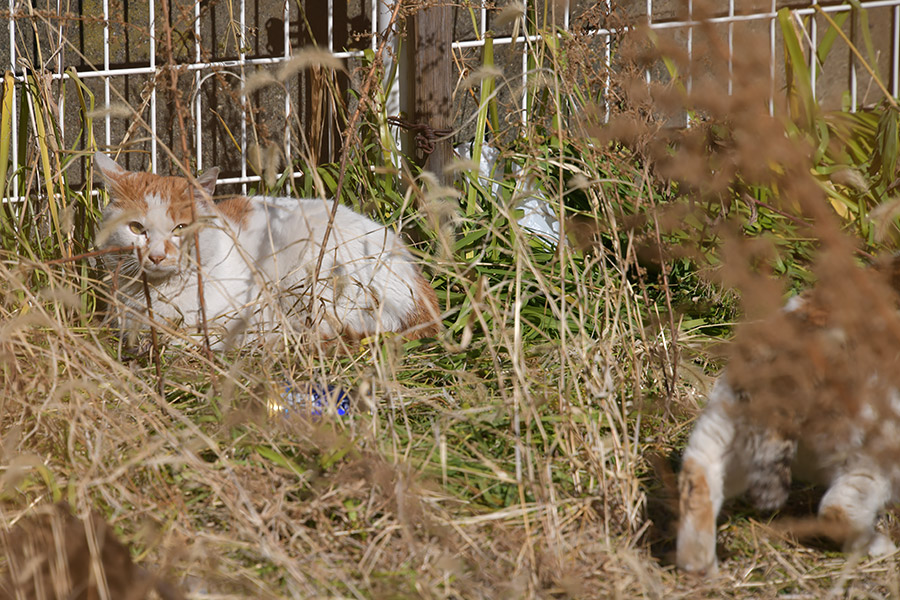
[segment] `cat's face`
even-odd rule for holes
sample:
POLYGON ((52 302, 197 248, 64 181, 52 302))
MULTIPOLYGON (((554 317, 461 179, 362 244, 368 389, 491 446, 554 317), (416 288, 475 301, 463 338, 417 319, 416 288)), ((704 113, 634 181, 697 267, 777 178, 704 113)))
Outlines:
POLYGON ((134 247, 111 256, 125 275, 136 275, 142 272, 154 279, 166 278, 182 270, 189 259, 189 249, 193 242, 193 233, 200 218, 210 213, 210 204, 218 169, 211 169, 197 179, 200 189, 195 188, 187 179, 176 177, 165 177, 147 173, 128 172, 99 151, 95 156, 95 162, 110 194, 110 202, 104 211, 103 227, 98 237, 99 245, 105 248, 122 247, 134 247))

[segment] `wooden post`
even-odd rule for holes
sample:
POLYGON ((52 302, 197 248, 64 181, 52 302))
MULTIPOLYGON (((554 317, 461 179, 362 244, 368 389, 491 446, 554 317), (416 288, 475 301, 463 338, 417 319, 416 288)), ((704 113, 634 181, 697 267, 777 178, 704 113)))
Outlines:
MULTIPOLYGON (((408 46, 411 52, 411 61, 414 65, 415 83, 412 96, 413 121, 427 125, 436 130, 452 127, 451 100, 453 86, 451 49, 452 11, 450 6, 439 5, 421 9, 416 13, 414 23, 413 43, 408 46)), ((430 156, 417 149, 415 153, 417 163, 435 174, 441 182, 445 182, 444 169, 453 158, 452 144, 449 139, 435 144, 430 156)))

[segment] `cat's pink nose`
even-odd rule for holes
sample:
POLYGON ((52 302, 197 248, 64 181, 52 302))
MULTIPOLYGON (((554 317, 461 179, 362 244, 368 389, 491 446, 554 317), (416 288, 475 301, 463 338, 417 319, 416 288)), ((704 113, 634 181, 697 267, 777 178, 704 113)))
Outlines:
POLYGON ((165 260, 165 255, 163 254, 157 255, 153 254, 149 254, 148 258, 153 264, 158 265, 164 260, 165 260))

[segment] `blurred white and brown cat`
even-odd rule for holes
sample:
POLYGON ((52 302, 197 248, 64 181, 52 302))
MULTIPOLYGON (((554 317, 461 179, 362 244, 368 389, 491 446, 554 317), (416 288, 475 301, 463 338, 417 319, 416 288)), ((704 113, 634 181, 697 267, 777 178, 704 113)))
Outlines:
POLYGON ((877 519, 887 505, 900 499, 900 315, 900 258, 895 256, 873 269, 860 269, 844 254, 820 260, 820 285, 768 318, 742 325, 731 345, 731 361, 711 390, 706 408, 696 422, 684 455, 679 481, 680 509, 676 564, 683 570, 707 575, 716 572, 716 519, 726 499, 746 493, 761 510, 779 509, 787 500, 793 478, 825 486, 826 490, 820 502, 817 519, 804 522, 794 530, 835 540, 847 551, 883 556, 896 550, 890 538, 876 531, 877 519))

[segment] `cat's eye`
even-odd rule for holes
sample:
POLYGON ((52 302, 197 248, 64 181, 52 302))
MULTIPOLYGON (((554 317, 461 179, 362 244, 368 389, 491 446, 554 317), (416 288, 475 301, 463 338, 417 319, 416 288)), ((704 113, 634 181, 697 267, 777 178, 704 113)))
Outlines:
POLYGON ((184 230, 187 226, 187 224, 181 223, 182 224, 178 224, 173 228, 172 232, 177 235, 180 235, 184 230))
POLYGON ((145 233, 145 228, 140 222, 134 221, 128 224, 130 231, 137 235, 141 235, 145 233))

